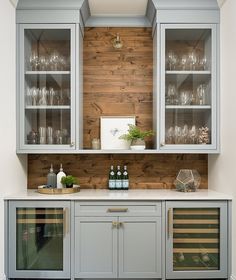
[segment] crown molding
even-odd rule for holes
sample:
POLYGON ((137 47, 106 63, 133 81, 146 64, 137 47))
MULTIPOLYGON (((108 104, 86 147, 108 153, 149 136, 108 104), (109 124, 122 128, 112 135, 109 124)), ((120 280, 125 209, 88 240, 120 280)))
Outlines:
POLYGON ((16 8, 18 0, 9 0, 11 4, 12 4, 14 8, 16 8))
POLYGON ((225 4, 226 0, 218 0, 218 3, 220 8, 225 4))

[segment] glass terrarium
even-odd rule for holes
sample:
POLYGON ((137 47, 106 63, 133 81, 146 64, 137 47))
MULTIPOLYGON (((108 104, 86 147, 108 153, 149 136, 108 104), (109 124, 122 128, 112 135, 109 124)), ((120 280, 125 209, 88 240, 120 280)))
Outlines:
POLYGON ((201 181, 201 177, 198 172, 197 170, 185 169, 181 169, 178 174, 174 184, 175 184, 176 188, 177 191, 186 192, 194 192, 199 188, 201 181))

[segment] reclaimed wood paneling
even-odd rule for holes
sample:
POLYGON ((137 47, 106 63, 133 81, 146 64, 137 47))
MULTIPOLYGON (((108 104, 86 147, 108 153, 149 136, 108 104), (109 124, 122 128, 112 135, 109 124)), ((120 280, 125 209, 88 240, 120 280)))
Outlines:
MULTIPOLYGON (((91 142, 93 138, 100 138, 100 116, 115 116, 136 115, 137 123, 142 129, 148 130, 152 129, 152 100, 153 78, 152 70, 153 66, 153 44, 151 28, 86 28, 84 40, 84 136, 83 140, 84 144, 84 148, 91 148, 91 142), (124 44, 123 48, 119 50, 114 49, 111 42, 118 32, 124 44)), ((152 139, 146 142, 148 148, 152 148, 152 139)))
POLYGON ((38 186, 46 183, 46 177, 50 167, 51 162, 55 168, 54 170, 58 172, 60 163, 63 163, 64 170, 67 174, 71 174, 77 177, 82 188, 107 188, 108 175, 111 164, 115 166, 119 165, 123 166, 127 164, 130 177, 130 188, 135 188, 144 189, 151 188, 155 189, 170 188, 174 187, 173 184, 179 169, 196 169, 200 174, 202 179, 201 188, 207 188, 208 180, 208 164, 207 155, 188 154, 182 155, 173 154, 143 155, 121 155, 28 155, 28 188, 32 189, 38 186))

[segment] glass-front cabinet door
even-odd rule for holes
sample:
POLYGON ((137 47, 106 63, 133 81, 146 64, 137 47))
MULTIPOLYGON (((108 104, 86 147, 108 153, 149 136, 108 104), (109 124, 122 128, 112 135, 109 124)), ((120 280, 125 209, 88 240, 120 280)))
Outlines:
POLYGON ((53 202, 10 202, 10 207, 9 211, 10 219, 9 231, 10 235, 9 242, 9 271, 10 277, 16 278, 27 277, 38 278, 47 277, 70 278, 70 253, 69 216, 70 202, 53 202))
POLYGON ((227 204, 224 202, 168 202, 166 211, 167 219, 166 230, 167 228, 166 244, 167 248, 166 249, 167 254, 166 267, 167 278, 175 279, 206 278, 227 278, 227 208, 227 204))
POLYGON ((160 138, 161 150, 216 150, 217 146, 216 116, 217 98, 217 56, 216 27, 213 25, 184 25, 186 24, 174 25, 167 24, 162 26, 161 31, 162 52, 161 57, 161 82, 161 133, 160 138))
POLYGON ((50 24, 44 25, 39 24, 29 25, 19 25, 20 30, 19 34, 20 46, 18 55, 19 57, 19 86, 18 99, 20 103, 20 149, 39 149, 44 150, 51 149, 75 149, 75 49, 75 25, 50 24))

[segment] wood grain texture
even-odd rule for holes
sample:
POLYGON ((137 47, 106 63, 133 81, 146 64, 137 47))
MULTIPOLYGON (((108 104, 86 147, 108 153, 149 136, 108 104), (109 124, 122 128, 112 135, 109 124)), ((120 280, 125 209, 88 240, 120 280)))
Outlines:
POLYGON ((174 187, 173 183, 180 168, 181 169, 196 169, 200 174, 202 179, 200 188, 207 188, 208 180, 208 164, 207 155, 188 154, 182 155, 173 154, 143 155, 120 155, 115 155, 28 155, 28 188, 32 189, 38 186, 46 183, 46 177, 52 162, 54 170, 58 172, 60 163, 63 163, 64 170, 67 174, 71 174, 77 177, 82 188, 95 188, 93 189, 107 188, 108 182, 108 175, 111 164, 115 166, 119 165, 123 166, 127 164, 130 177, 130 188, 147 189, 160 189, 165 188, 169 189, 174 187))
MULTIPOLYGON (((84 40, 84 102, 83 107, 84 113, 84 136, 83 138, 84 148, 91 148, 91 142, 93 138, 100 138, 100 116, 128 116, 132 115, 136 116, 138 126, 145 130, 149 130, 153 128, 152 117, 152 107, 153 103, 152 99, 153 81, 153 47, 152 32, 151 28, 86 28, 84 40), (121 50, 114 50, 111 41, 119 33, 124 45, 121 50)), ((148 139, 147 144, 148 149, 152 147, 152 139, 148 139)))

